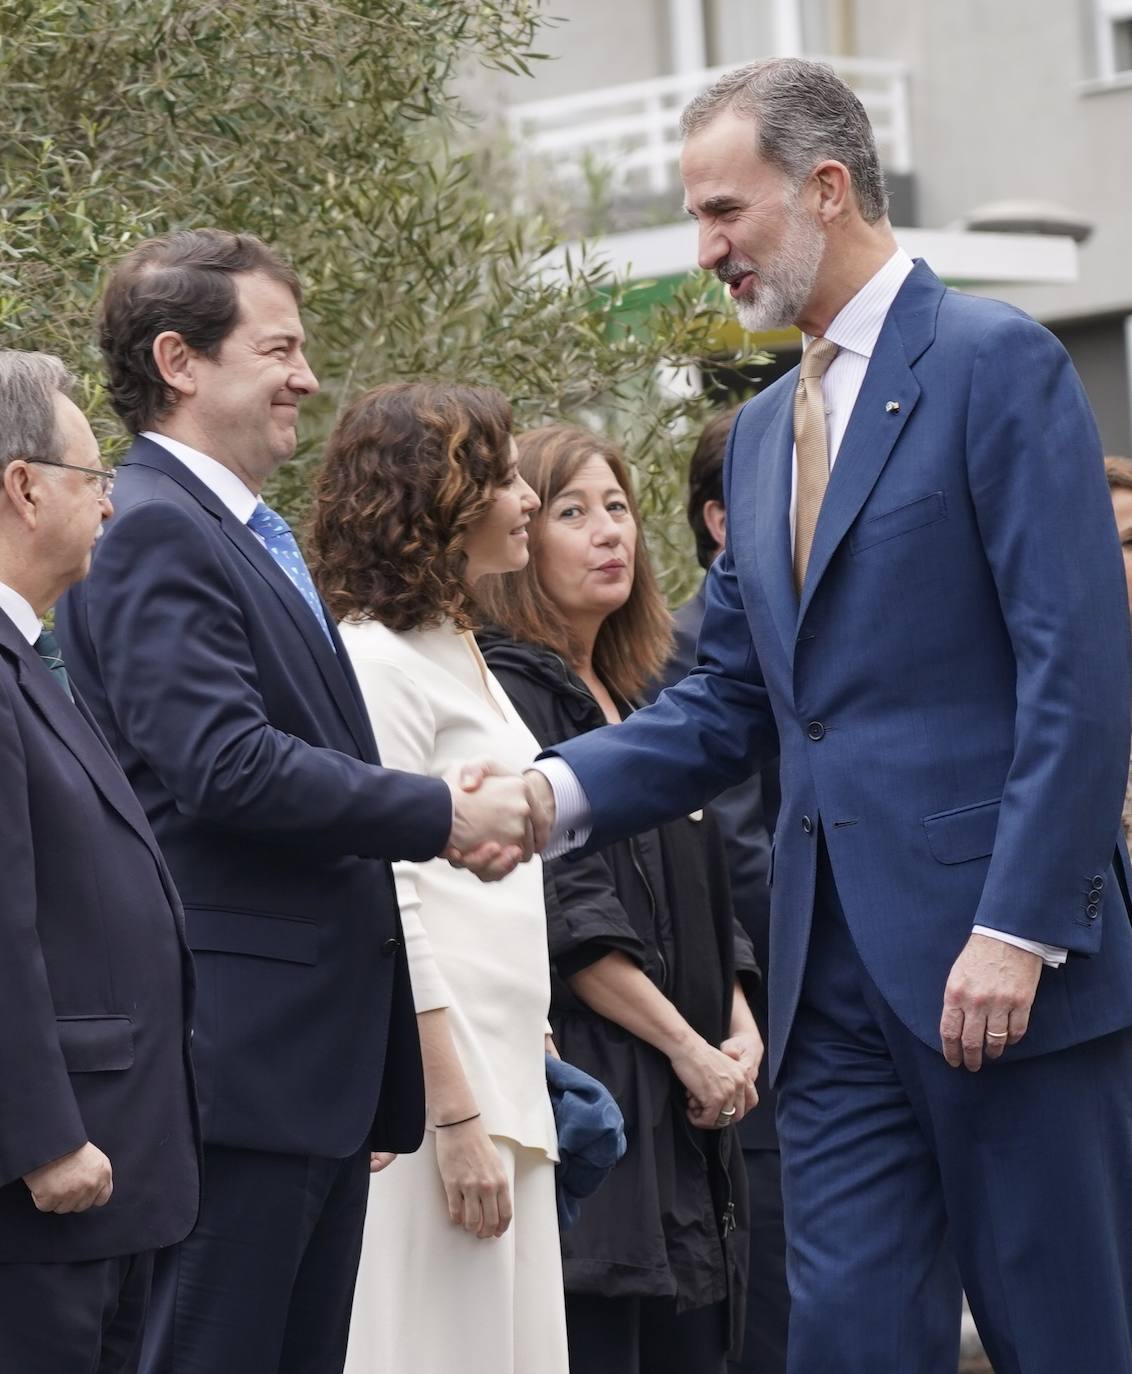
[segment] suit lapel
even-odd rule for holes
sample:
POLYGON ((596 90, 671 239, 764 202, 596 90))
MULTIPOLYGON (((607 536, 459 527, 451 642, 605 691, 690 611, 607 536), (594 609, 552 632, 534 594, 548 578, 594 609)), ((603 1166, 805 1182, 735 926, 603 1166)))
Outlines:
POLYGON ((797 596, 794 588, 790 534, 790 514, 793 444, 793 384, 783 388, 783 400, 778 412, 767 428, 761 446, 756 474, 757 500, 755 529, 757 557, 764 591, 788 659, 793 662, 797 620, 797 596))
POLYGON ((346 654, 329 611, 322 606, 335 645, 332 649, 305 600, 265 547, 219 498, 182 463, 160 445, 140 437, 135 440, 125 461, 158 469, 190 494, 203 507, 219 521, 222 531, 276 596, 310 651, 327 688, 358 748, 360 757, 366 760, 376 759, 376 748, 346 654))
POLYGON ((0 633, 0 641, 14 658, 18 685, 31 706, 79 763, 105 801, 138 835, 163 869, 163 862, 143 810, 110 748, 90 718, 79 697, 72 704, 44 665, 35 649, 6 625, 0 633))
POLYGON ((874 487, 918 401, 921 391, 911 367, 933 339, 937 308, 945 287, 926 266, 919 262, 900 289, 881 330, 836 459, 819 516, 796 621, 800 625, 816 590, 836 551, 874 487))

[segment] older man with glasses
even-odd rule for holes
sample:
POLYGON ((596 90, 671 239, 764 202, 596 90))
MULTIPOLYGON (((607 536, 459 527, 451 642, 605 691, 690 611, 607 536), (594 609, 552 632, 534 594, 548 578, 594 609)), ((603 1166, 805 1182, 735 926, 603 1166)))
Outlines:
POLYGON ((111 472, 103 469, 91 427, 69 396, 73 381, 57 358, 0 349, 0 777, 0 868, 4 882, 0 911, 0 1369, 58 1374, 124 1374, 135 1369, 155 1250, 182 1239, 195 1222, 199 1198, 198 1133, 186 1030, 193 986, 180 905, 142 808, 69 678, 55 640, 41 619, 67 587, 87 574, 93 546, 110 514, 111 472))

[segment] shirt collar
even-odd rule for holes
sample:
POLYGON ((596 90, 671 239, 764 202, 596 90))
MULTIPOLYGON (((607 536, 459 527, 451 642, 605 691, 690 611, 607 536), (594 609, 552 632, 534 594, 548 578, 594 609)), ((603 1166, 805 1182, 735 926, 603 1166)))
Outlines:
POLYGON ((166 435, 152 431, 145 431, 141 436, 161 446, 190 470, 224 505, 241 522, 246 525, 260 500, 230 469, 204 453, 166 435))
POLYGON ((34 645, 42 632, 42 622, 30 604, 22 595, 6 584, 0 582, 0 609, 8 615, 20 633, 30 645, 34 645))
MULTIPOLYGON (((915 265, 903 248, 898 248, 880 270, 858 291, 833 319, 824 336, 840 348, 870 358, 885 320, 904 281, 915 265)), ((805 344, 811 340, 804 335, 805 344)))

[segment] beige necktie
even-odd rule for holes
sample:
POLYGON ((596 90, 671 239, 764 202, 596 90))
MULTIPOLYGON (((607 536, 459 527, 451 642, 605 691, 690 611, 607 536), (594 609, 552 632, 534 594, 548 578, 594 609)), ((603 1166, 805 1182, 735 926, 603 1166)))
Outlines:
POLYGON ((800 377, 794 400, 794 430, 797 459, 797 478, 794 553, 793 563, 796 589, 801 594, 820 510, 829 481, 829 459, 827 442, 825 409, 821 380, 839 350, 839 346, 824 338, 816 338, 806 348, 801 362, 800 377))

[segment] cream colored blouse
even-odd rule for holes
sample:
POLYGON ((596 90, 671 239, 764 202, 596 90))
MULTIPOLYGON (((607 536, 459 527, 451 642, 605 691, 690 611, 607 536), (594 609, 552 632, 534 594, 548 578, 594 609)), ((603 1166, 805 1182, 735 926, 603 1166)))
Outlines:
MULTIPOLYGON (((441 859, 393 864, 417 1011, 445 1008, 455 1044, 488 1132, 557 1157, 555 1129, 545 1080, 544 1041, 551 992, 541 862, 537 857, 500 882, 487 884, 441 859)), ((517 772, 528 766, 539 747, 484 662, 472 636, 458 632, 452 625, 395 633, 375 620, 339 626, 359 681, 384 766, 437 777, 463 762, 489 760, 517 772)))

